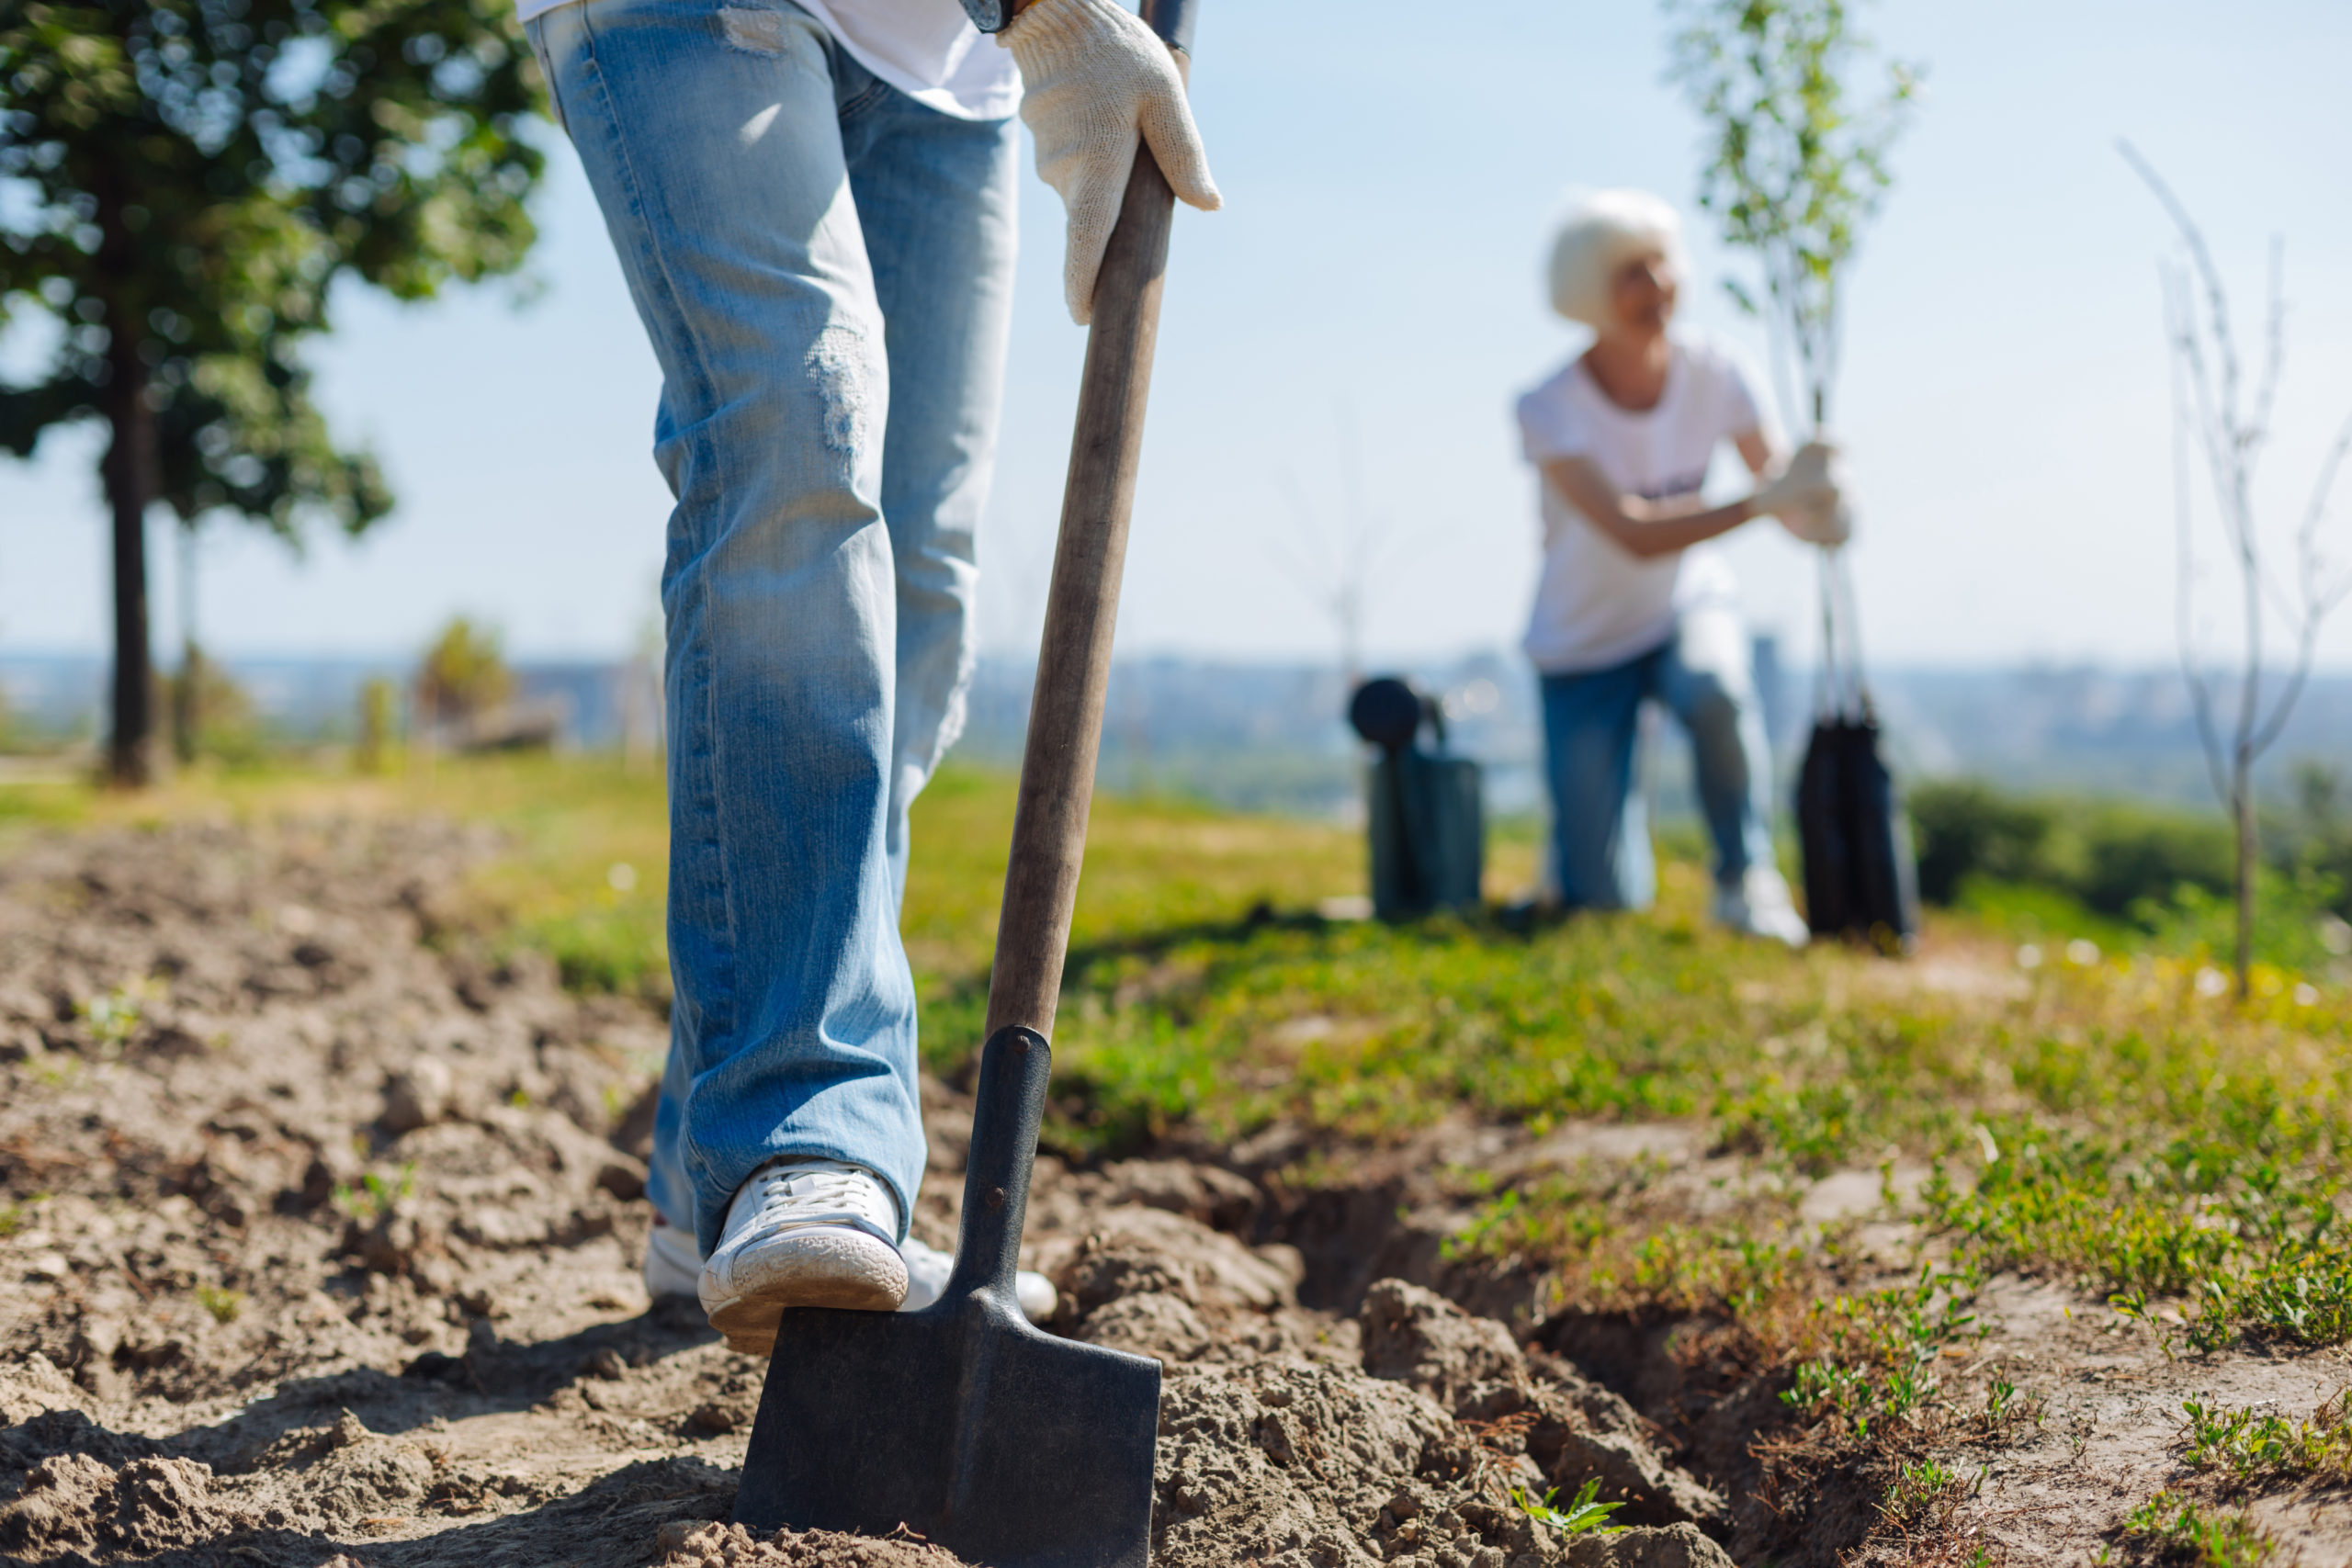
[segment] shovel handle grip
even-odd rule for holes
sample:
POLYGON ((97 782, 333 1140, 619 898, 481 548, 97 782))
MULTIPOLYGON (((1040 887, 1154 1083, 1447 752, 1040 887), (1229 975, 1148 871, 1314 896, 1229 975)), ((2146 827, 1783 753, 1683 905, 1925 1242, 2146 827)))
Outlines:
POLYGON ((1017 1025, 994 1033, 984 1045, 975 1097, 973 1127, 956 1261, 942 1299, 954 1302, 982 1289, 995 1292, 1009 1309, 1014 1309, 1014 1281, 1033 1162, 1050 1076, 1051 1050, 1042 1034, 1017 1025))
MULTIPOLYGON (((1082 860, 1093 783, 1174 205, 1173 193, 1148 147, 1139 145, 1121 210, 1099 272, 1069 473, 1023 753, 1012 846, 993 960, 986 1030, 989 1039, 1017 1024, 1050 1038, 1082 860)), ((1182 20, 1187 0, 1161 0, 1146 11, 1146 21, 1182 20)))

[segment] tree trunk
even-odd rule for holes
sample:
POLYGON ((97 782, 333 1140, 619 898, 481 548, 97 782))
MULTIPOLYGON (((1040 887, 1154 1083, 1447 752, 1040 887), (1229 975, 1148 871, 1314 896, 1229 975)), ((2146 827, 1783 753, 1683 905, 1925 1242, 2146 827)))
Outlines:
POLYGON ((2241 1003, 2249 998, 2255 904, 2255 882, 2257 852, 2256 824, 2248 761, 2240 761, 2234 803, 2236 839, 2235 889, 2235 994, 2241 1003))
POLYGON ((155 488, 156 432, 153 412, 147 400, 147 373, 135 335, 116 322, 108 358, 111 374, 105 402, 113 437, 101 469, 111 516, 115 645, 108 777, 117 787, 139 788, 154 782, 156 772, 153 663, 150 651, 144 518, 155 488))

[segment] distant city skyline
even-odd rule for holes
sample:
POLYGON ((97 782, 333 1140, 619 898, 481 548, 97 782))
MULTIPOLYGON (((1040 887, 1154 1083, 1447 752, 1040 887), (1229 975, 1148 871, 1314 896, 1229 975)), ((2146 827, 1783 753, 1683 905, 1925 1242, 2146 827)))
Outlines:
MULTIPOLYGON (((1722 296, 1728 260, 1692 206, 1700 130, 1663 77, 1665 27, 1653 9, 1501 0, 1437 28, 1428 8, 1379 0, 1349 10, 1235 2, 1205 8, 1195 80, 1198 109, 1228 210, 1180 218, 1121 633, 1123 652, 1336 660, 1338 635, 1296 576, 1306 511, 1328 528, 1352 484, 1395 542, 1372 585, 1364 646, 1385 661, 1515 645, 1536 564, 1531 481, 1514 449, 1510 401, 1577 346, 1544 312, 1535 277, 1546 228, 1566 186, 1632 184, 1660 190, 1692 219, 1687 321, 1732 340, 1763 371, 1761 335, 1722 296)), ((2286 237, 2289 367, 2261 501, 2282 535, 2299 513, 2321 451, 2352 400, 2352 205, 2335 199, 2352 116, 2336 68, 2352 54, 2352 11, 2310 0, 2266 0, 2221 11, 2185 3, 1948 6, 1894 0, 1859 12, 1888 51, 1927 65, 1927 91, 1854 273, 1842 428, 1861 489, 1863 533, 1855 551, 1869 650, 1889 663, 2165 662, 2173 656, 2170 416, 2154 265, 2170 234, 2113 146, 2129 134, 2206 225, 2245 321, 2256 319, 2268 237, 2286 237)), ((321 395, 345 436, 379 451, 403 504, 360 546, 319 536, 299 565, 259 531, 226 523, 205 532, 198 626, 220 652, 401 656, 457 612, 499 626, 518 655, 611 657, 639 645, 652 620, 667 499, 648 454, 656 378, 574 157, 554 144, 531 305, 503 284, 414 309, 353 290, 334 301, 341 333, 313 348, 321 395)), ((1035 640, 1083 341, 1059 307, 1060 211, 1023 150, 1023 244, 1005 440, 982 540, 984 644, 1012 654, 1035 640)), ((0 457, 0 651, 106 647, 105 529, 93 476, 96 432, 53 436, 32 465, 0 457)), ((1759 523, 1731 546, 1755 624, 1810 655, 1812 569, 1803 551, 1759 523)), ((161 515, 153 531, 156 647, 168 661, 178 637, 175 540, 161 515)), ((0 374, 28 372, 44 346, 25 325, 0 343, 0 374)), ((2328 667, 2352 666, 2352 615, 2322 643, 2328 667)), ((2335 506, 2335 552, 2352 559, 2352 488, 2335 506)))
MULTIPOLYGON (((2178 671, 2162 667, 2007 666, 1968 670, 1895 664, 1879 670, 1872 689, 1891 751, 1905 781, 1971 774, 2019 789, 2084 791, 2211 808, 2209 781, 2178 671)), ((1362 748, 1343 721, 1346 687, 1335 665, 1144 655, 1114 663, 1106 711, 1100 786, 1194 795, 1232 807, 1343 816, 1360 796, 1362 748)), ((1539 809, 1540 723, 1533 674, 1513 651, 1497 649, 1449 658, 1385 663, 1376 671, 1408 674, 1445 702, 1450 744, 1484 763, 1489 808, 1508 814, 1539 809)), ((282 742, 347 741, 356 732, 361 684, 381 675, 405 687, 415 668, 409 659, 231 657, 221 662, 282 742)), ((533 710, 556 713, 559 743, 595 750, 650 743, 651 711, 654 676, 643 660, 520 660, 517 696, 533 710)), ((102 728, 107 662, 100 655, 35 655, 0 650, 0 703, 37 744, 93 743, 102 728)), ((2312 681, 2282 738, 2258 770, 2267 797, 2285 798, 2300 764, 2352 757, 2352 675, 2324 674, 2312 681)), ((1035 662, 1016 655, 982 656, 956 759, 1010 769, 1021 751, 1035 662)), ((1784 663, 1777 650, 1757 661, 1779 772, 1794 769, 1811 716, 1812 670, 1784 663)), ((1663 807, 1679 809, 1688 802, 1688 749, 1665 722, 1645 764, 1645 786, 1663 807)))

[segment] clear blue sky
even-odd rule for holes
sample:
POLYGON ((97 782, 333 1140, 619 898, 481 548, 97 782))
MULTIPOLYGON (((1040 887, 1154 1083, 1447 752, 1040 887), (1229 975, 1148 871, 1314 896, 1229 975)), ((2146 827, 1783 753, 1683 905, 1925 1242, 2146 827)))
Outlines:
MULTIPOLYGON (((1476 6, 1206 0, 1193 84, 1227 211, 1180 219, 1121 636, 1125 650, 1328 658, 1336 635, 1284 560, 1307 552, 1298 497, 1329 526, 1343 498, 1347 423, 1358 430, 1362 492, 1398 541, 1372 586, 1370 645, 1396 655, 1515 643, 1536 564, 1531 479, 1517 459, 1510 400, 1577 347, 1542 306, 1537 264, 1560 191, 1573 185, 1647 185, 1690 209, 1700 130, 1662 78, 1664 25, 1645 6, 1486 0, 1476 6)), ((2318 1, 1936 5, 1904 0, 1863 8, 1884 45, 1928 66, 1928 95, 1894 161, 1898 184, 1855 269, 1842 420, 1866 503, 1857 560, 1871 651, 1889 660, 2170 658, 2172 567, 2166 381, 2154 268, 2168 232, 2112 146, 2130 135, 2205 221, 2246 313, 2256 308, 2268 235, 2286 235, 2291 355, 2263 502, 2282 532, 2299 511, 2325 438, 2352 409, 2351 7, 2318 1)), ((205 545, 200 618, 227 652, 401 652, 460 609, 499 624, 521 653, 608 653, 633 644, 652 614, 666 496, 647 454, 656 377, 575 162, 560 147, 543 200, 533 303, 503 285, 411 309, 354 292, 339 301, 340 335, 316 351, 324 400, 345 432, 379 450, 402 501, 399 513, 359 547, 322 538, 300 563, 253 529, 216 526, 205 545)), ((984 637, 998 650, 1035 637, 1083 343, 1058 302, 1059 205, 1029 175, 1007 435, 984 540, 984 637)), ((0 651, 104 647, 105 569, 91 432, 53 436, 29 466, 0 458, 0 651)), ((1734 546, 1754 620, 1811 646, 1810 570, 1799 549, 1761 524, 1734 546)), ((1721 300, 1725 258, 1700 220, 1686 317, 1761 353, 1760 336, 1721 300)), ((170 537, 158 525, 158 635, 176 635, 170 537)), ((2352 662, 2351 614, 2326 641, 2331 663, 2352 662)), ((2352 559, 2352 485, 2337 505, 2339 553, 2352 559)))

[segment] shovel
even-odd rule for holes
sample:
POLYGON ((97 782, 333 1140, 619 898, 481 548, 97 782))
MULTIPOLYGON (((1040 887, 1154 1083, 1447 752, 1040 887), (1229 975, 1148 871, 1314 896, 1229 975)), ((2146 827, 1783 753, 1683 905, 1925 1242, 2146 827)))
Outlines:
MULTIPOLYGON (((782 1316, 732 1517, 755 1532, 785 1526, 886 1535, 901 1525, 988 1568, 1147 1568, 1160 1378, 1156 1360, 1049 1337, 1026 1322, 1016 1304, 1014 1278, 1031 1170, 1047 1088, 1052 1027, 1082 857, 1173 208, 1173 194, 1148 149, 1141 145, 1099 276, 1002 901, 956 1266, 939 1302, 919 1314, 794 1309, 782 1316)), ((1144 0, 1143 17, 1185 63, 1192 0, 1144 0)))

